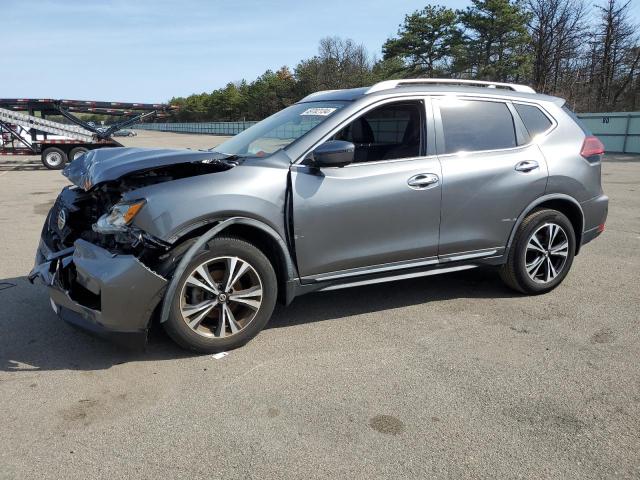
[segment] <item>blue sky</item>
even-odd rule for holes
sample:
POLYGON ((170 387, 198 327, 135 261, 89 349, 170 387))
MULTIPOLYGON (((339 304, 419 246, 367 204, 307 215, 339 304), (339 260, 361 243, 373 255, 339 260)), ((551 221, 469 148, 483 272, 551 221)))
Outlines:
MULTIPOLYGON (((0 97, 38 97, 150 102, 166 101, 171 97, 212 90, 243 78, 251 80, 269 68, 276 69, 283 65, 294 66, 299 60, 315 55, 320 38, 330 35, 351 38, 367 47, 370 53, 380 56, 380 47, 387 38, 395 33, 405 14, 423 7, 428 2, 417 0, 324 0, 318 1, 282 0, 0 0, 0 97)), ((461 9, 469 3, 465 0, 447 0, 438 3, 461 9)))

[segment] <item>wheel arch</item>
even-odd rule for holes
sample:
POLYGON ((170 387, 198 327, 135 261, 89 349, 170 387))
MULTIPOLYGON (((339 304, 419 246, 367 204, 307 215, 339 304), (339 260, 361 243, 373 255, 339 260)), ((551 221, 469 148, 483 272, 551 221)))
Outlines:
POLYGON ((297 278, 298 274, 286 243, 273 228, 258 220, 245 217, 232 217, 218 221, 215 225, 207 224, 191 230, 175 242, 176 245, 197 237, 196 241, 191 245, 182 257, 169 282, 162 303, 160 315, 160 323, 166 321, 168 317, 171 301, 176 292, 178 280, 193 257, 207 242, 223 233, 239 237, 253 244, 265 254, 274 267, 278 280, 278 298, 284 303, 289 303, 293 298, 295 289, 293 284, 297 278))
POLYGON ((517 230, 525 217, 535 209, 544 208, 548 208, 556 210, 567 216, 573 226, 576 239, 576 247, 575 256, 579 253, 581 245, 584 226, 584 214, 579 202, 572 197, 564 194, 551 194, 538 198, 522 211, 514 225, 510 234, 506 250, 510 249, 517 230))

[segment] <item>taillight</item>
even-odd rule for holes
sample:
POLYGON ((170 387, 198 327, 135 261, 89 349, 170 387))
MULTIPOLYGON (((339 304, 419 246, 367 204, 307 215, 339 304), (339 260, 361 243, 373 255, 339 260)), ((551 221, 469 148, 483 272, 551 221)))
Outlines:
POLYGON ((587 136, 584 141, 581 150, 580 155, 586 158, 603 154, 605 150, 603 144, 597 137, 593 136, 587 136))

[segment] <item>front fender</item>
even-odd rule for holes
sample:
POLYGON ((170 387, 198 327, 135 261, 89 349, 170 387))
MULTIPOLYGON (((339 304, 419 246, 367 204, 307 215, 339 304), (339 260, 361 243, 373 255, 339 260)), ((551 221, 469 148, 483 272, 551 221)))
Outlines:
POLYGON ((286 303, 289 303, 295 295, 295 287, 297 283, 298 274, 286 244, 282 238, 274 229, 265 224, 254 219, 243 217, 233 217, 222 221, 198 238, 196 242, 189 248, 181 259, 173 274, 168 286, 162 303, 162 307, 160 317, 160 323, 165 322, 168 318, 172 299, 176 293, 178 286, 178 280, 182 275, 187 266, 193 258, 204 246, 209 241, 233 225, 247 225, 261 230, 270 235, 280 248, 286 272, 286 289, 285 293, 286 303))
POLYGON ((133 222, 136 227, 168 243, 174 243, 192 229, 233 217, 248 217, 256 219, 276 230, 281 237, 285 237, 284 209, 286 193, 288 169, 284 168, 240 165, 229 170, 191 177, 173 180, 144 187, 130 191, 123 195, 124 200, 146 199, 146 203, 133 222))

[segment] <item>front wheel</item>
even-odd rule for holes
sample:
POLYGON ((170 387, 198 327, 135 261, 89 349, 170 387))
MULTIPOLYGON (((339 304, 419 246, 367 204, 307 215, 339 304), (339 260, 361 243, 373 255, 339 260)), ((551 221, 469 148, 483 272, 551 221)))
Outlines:
POLYGON ((220 237, 208 242, 206 250, 195 256, 180 276, 168 319, 163 325, 170 337, 184 348, 203 353, 219 352, 242 346, 261 331, 270 319, 277 299, 277 279, 273 267, 267 258, 258 248, 243 240, 232 237, 220 237))
POLYGON ((509 287, 526 294, 539 294, 548 292, 558 286, 564 279, 568 273, 573 261, 576 244, 575 233, 572 224, 566 216, 559 211, 548 209, 541 209, 529 214, 518 228, 508 256, 507 262, 501 267, 500 274, 502 279, 509 287))

